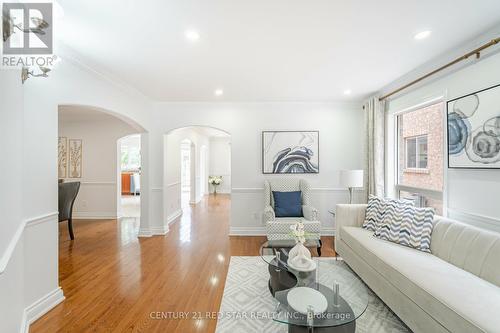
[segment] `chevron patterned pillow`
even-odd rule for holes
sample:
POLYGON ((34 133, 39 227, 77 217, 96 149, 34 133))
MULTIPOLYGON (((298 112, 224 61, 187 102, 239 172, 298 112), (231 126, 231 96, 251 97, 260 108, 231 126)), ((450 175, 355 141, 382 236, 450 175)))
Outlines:
POLYGON ((392 216, 393 209, 391 207, 399 205, 407 205, 414 206, 413 202, 408 200, 403 199, 381 198, 376 196, 370 195, 368 201, 368 203, 365 215, 365 220, 362 227, 365 229, 375 232, 388 219, 387 215, 392 216))
POLYGON ((434 212, 434 208, 420 208, 405 204, 390 203, 387 208, 385 217, 383 222, 375 232, 375 237, 419 250, 425 252, 430 252, 431 237, 433 226, 434 212))
POLYGON ((382 222, 384 210, 384 199, 371 195, 370 194, 368 201, 364 222, 362 226, 365 229, 375 232, 377 229, 378 224, 382 222))

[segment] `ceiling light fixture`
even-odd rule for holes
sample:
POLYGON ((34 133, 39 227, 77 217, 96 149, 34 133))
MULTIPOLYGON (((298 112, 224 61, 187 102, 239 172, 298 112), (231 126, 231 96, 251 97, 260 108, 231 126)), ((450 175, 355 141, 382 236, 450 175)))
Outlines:
POLYGON ((344 95, 350 95, 351 94, 351 90, 349 89, 345 89, 347 90, 344 90, 343 94, 344 92, 344 95))
POLYGON ((188 40, 194 42, 198 40, 199 40, 200 36, 198 32, 194 30, 189 30, 185 32, 185 35, 188 40))
POLYGON ((222 89, 216 89, 214 93, 216 97, 217 96, 222 96, 224 93, 222 89))
POLYGON ((430 36, 431 32, 430 30, 424 30, 426 31, 422 31, 416 34, 415 33, 414 39, 417 40, 421 40, 426 38, 430 36))

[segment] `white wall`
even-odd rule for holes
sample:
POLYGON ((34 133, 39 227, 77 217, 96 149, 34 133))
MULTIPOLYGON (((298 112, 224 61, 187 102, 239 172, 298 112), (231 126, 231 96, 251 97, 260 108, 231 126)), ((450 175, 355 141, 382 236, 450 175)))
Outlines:
MULTIPOLYGON (((500 231, 500 205, 497 204, 500 197, 500 170, 462 170, 445 168, 445 203, 449 216, 480 226, 500 231)), ((393 113, 443 95, 445 101, 471 93, 500 83, 500 53, 497 53, 439 79, 431 82, 390 101, 389 106, 389 114, 393 113)), ((448 149, 444 149, 445 155, 448 149)))
POLYGON ((164 150, 163 152, 165 167, 164 173, 165 177, 164 188, 165 198, 165 217, 168 222, 172 222, 174 218, 180 214, 181 210, 181 168, 180 149, 182 140, 189 139, 194 145, 194 155, 191 159, 191 163, 195 165, 195 172, 191 179, 194 180, 195 193, 194 198, 195 203, 200 202, 202 195, 200 162, 202 146, 209 147, 209 141, 208 137, 199 133, 194 128, 182 128, 171 131, 164 136, 164 150))
MULTIPOLYGON (((264 234, 265 230, 261 216, 263 208, 263 179, 275 177, 301 177, 309 180, 313 189, 313 202, 319 210, 325 233, 332 233, 334 228, 333 221, 327 210, 334 208, 337 203, 348 202, 347 190, 338 188, 338 171, 342 169, 358 169, 363 167, 363 141, 364 135, 363 114, 360 104, 309 103, 157 103, 153 115, 158 128, 154 131, 166 133, 173 129, 193 125, 207 126, 221 129, 231 134, 231 159, 232 197, 231 234, 264 234), (263 175, 261 168, 261 130, 320 130, 320 174, 298 176, 290 175, 281 176, 263 175)), ((153 174, 152 184, 161 183, 161 174, 153 174)), ((169 193, 165 193, 168 201, 169 193)))
MULTIPOLYGON (((218 193, 231 193, 231 141, 230 137, 225 138, 223 137, 214 137, 210 139, 210 161, 209 176, 222 176, 223 180, 222 184, 217 188, 218 193)), ((210 184, 210 192, 213 193, 213 188, 210 184)))
POLYGON ((2 215, 0 226, 0 310, 2 317, 0 324, 0 332, 19 332, 21 323, 20 319, 24 309, 24 291, 23 275, 24 271, 23 231, 22 197, 23 169, 23 120, 24 116, 23 99, 23 90, 21 85, 19 71, 1 71, 0 76, 0 152, 1 159, 0 168, 3 189, 0 193, 0 211, 2 215))
MULTIPOLYGON (((2 69, 0 76, 1 154, 9 159, 2 159, 3 185, 9 190, 1 192, 0 202, 3 220, 0 224, 0 309, 1 317, 0 332, 20 332, 27 325, 64 299, 58 279, 57 157, 58 105, 85 105, 98 107, 115 114, 136 125, 137 131, 149 131, 151 103, 143 96, 131 89, 111 81, 80 63, 69 50, 62 48, 60 44, 56 52, 64 60, 50 73, 49 78, 30 78, 22 87, 20 83, 20 70, 7 71, 2 69)), ((158 215, 161 221, 161 211, 151 209, 148 200, 140 200, 148 211, 141 218, 141 227, 154 225, 150 218, 158 215)), ((145 154, 157 147, 158 141, 146 140, 145 154)), ((149 180, 142 184, 143 191, 151 192, 149 180)), ((146 164, 144 176, 149 177, 150 167, 146 164)), ((159 198, 147 193, 145 197, 153 199, 159 198)), ((162 198, 154 202, 161 207, 162 198)), ((163 168, 160 160, 159 169, 163 168)))
POLYGON ((99 115, 98 111, 93 111, 83 107, 74 106, 60 108, 59 115, 59 136, 69 139, 82 139, 82 178, 76 179, 66 178, 67 181, 81 181, 81 187, 74 206, 74 217, 94 219, 105 218, 116 218, 118 206, 117 195, 119 184, 117 180, 117 173, 119 169, 117 158, 119 146, 117 142, 122 137, 135 133, 137 131, 126 123, 113 116, 105 114, 99 115), (85 111, 93 114, 89 117, 79 116, 75 118, 71 116, 72 112, 80 115, 85 111))

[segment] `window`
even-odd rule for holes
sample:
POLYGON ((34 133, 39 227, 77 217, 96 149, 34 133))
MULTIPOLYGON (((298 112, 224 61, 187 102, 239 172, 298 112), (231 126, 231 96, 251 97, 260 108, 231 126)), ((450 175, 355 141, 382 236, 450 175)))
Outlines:
POLYGON ((132 146, 122 145, 121 148, 121 170, 128 171, 136 171, 140 169, 141 163, 140 148, 132 146))
POLYGON ((437 214, 442 214, 443 167, 443 140, 444 136, 443 117, 444 108, 442 103, 438 103, 407 112, 396 114, 397 135, 396 139, 397 151, 397 167, 396 192, 399 197, 412 200, 418 206, 423 207, 427 206, 435 208, 437 214))
POLYGON ((409 138, 405 138, 406 144, 406 168, 421 169, 426 169, 427 167, 428 154, 427 139, 427 134, 422 136, 409 138))

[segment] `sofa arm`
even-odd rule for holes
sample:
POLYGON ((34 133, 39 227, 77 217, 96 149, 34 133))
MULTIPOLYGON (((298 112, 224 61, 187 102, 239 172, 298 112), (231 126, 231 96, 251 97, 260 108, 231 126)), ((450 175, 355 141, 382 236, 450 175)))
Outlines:
POLYGON ((362 227, 365 217, 367 204, 339 204, 336 206, 335 221, 335 227, 336 231, 335 236, 335 246, 337 249, 337 242, 342 239, 341 228, 344 226, 351 226, 362 227))
POLYGON ((317 209, 309 205, 303 205, 302 208, 302 212, 305 219, 311 221, 318 221, 318 213, 317 209))
POLYGON ((264 210, 264 222, 270 222, 275 220, 275 214, 274 209, 270 206, 266 206, 264 210))

